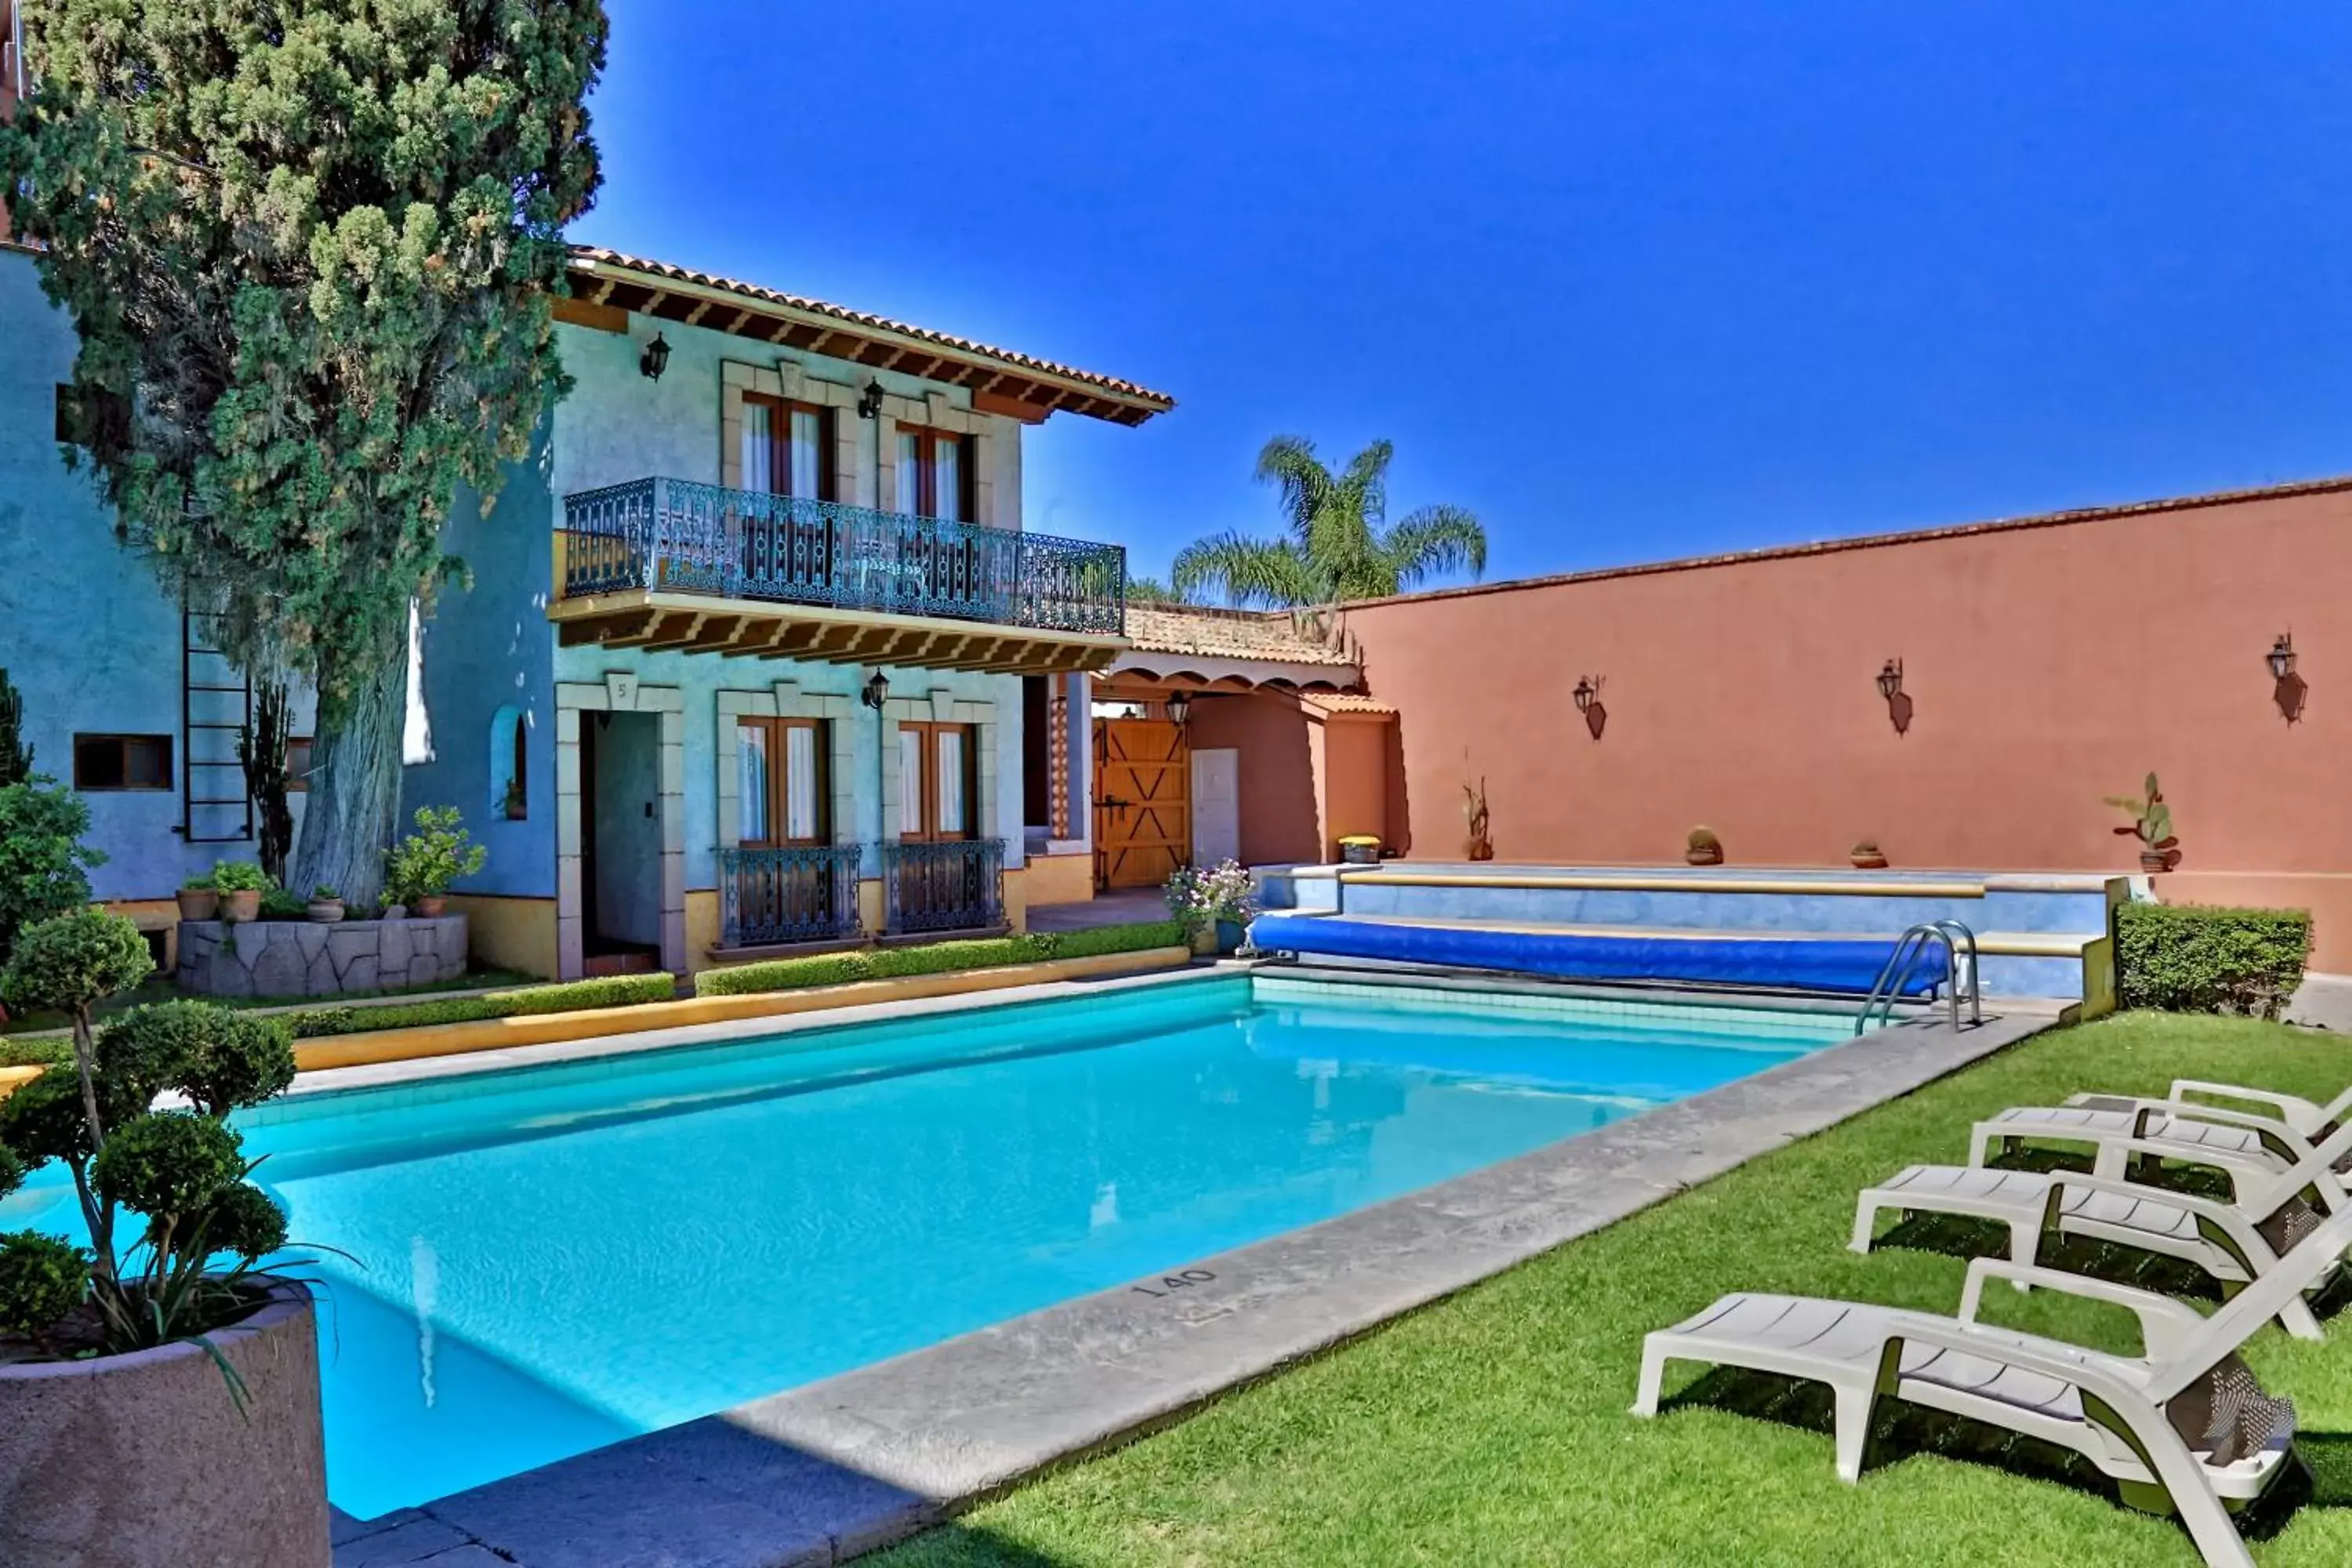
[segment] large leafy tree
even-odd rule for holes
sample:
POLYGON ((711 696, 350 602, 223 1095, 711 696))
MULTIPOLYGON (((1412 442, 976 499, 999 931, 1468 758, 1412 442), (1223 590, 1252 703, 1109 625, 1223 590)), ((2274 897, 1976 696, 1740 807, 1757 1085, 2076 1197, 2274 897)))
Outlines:
POLYGON ((20 235, 39 244, 43 285, 79 328, 74 389, 80 439, 128 536, 149 548, 170 585, 221 614, 223 647, 253 671, 307 674, 320 694, 313 774, 293 871, 296 885, 331 884, 361 900, 375 895, 397 814, 409 615, 461 565, 441 554, 443 522, 462 484, 487 502, 550 401, 568 388, 551 339, 549 296, 562 287, 562 225, 590 204, 599 175, 583 100, 602 69, 608 28, 600 0, 41 0, 26 16, 37 83, 13 128, 0 127, 0 161, 20 235))
POLYGON ((1484 572, 1486 534, 1475 516, 1462 508, 1441 504, 1421 508, 1391 525, 1386 521, 1387 476, 1394 447, 1388 440, 1374 441, 1335 474, 1318 458, 1311 440, 1285 435, 1268 441, 1259 456, 1255 477, 1278 489, 1285 526, 1283 536, 1268 539, 1231 531, 1199 541, 1180 552, 1171 566, 1172 587, 1180 597, 1210 589, 1234 604, 1295 606, 1383 596, 1406 589, 1431 574, 1461 570, 1484 572))

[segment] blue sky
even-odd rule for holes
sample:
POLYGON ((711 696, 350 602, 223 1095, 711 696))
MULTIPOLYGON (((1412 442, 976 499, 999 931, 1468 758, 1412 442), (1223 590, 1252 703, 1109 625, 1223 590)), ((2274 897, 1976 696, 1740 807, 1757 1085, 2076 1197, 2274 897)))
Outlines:
POLYGON ((577 237, 808 293, 1136 380, 1174 394, 1179 408, 1136 432, 1061 415, 1028 440, 1027 526, 1129 544, 1134 570, 1160 572, 1179 544, 1218 528, 1273 528, 1272 495, 1249 480, 1256 447, 1274 432, 1307 434, 1334 458, 1382 434, 1397 442, 1392 511, 1443 499, 1475 510, 1491 535, 1490 579, 2352 471, 2352 7, 2098 0, 1529 3, 1133 4, 612 0, 614 51, 594 107, 607 183, 577 237))

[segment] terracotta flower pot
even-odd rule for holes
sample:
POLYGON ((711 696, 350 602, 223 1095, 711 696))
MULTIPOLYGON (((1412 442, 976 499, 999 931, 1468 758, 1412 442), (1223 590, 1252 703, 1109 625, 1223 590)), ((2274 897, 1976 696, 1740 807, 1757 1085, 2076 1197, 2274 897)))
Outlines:
POLYGON ((104 1562, 115 1568, 175 1568, 193 1563, 237 1563, 243 1568, 320 1568, 331 1553, 316 1333, 309 1289, 291 1280, 272 1280, 269 1300, 251 1317, 205 1336, 209 1343, 181 1342, 124 1355, 0 1365, 0 1563, 31 1565, 104 1562), (246 1392, 242 1413, 215 1354, 236 1370, 246 1392))
POLYGON ((175 893, 180 918, 183 921, 208 921, 217 918, 220 905, 219 894, 211 889, 184 889, 175 893))
POLYGON ((258 918, 262 894, 259 889, 245 889, 219 894, 222 917, 229 921, 242 923, 251 922, 258 918))
POLYGON ((1850 862, 1856 869, 1875 869, 1887 868, 1889 862, 1883 853, 1865 854, 1857 852, 1850 855, 1850 862))
POLYGON ((1723 856, 1720 847, 1695 847, 1686 849, 1685 856, 1686 862, 1694 866, 1710 866, 1723 864, 1723 856))
POLYGON ((2143 849, 2139 857, 2142 872, 2153 875, 2165 872, 2171 868, 2170 852, 2143 849))
POLYGON ((446 898, 438 895, 428 895, 416 898, 410 907, 410 912, 415 919, 440 919, 446 911, 446 898))

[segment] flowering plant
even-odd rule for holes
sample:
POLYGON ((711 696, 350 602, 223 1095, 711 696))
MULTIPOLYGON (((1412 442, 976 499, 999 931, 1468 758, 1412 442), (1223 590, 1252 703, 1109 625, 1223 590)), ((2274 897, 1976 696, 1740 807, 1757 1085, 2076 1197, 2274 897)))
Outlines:
POLYGON ((1166 898, 1172 917, 1192 931, 1220 921, 1245 923, 1255 911, 1253 882, 1247 870, 1230 858, 1212 868, 1181 867, 1172 874, 1166 884, 1166 898))

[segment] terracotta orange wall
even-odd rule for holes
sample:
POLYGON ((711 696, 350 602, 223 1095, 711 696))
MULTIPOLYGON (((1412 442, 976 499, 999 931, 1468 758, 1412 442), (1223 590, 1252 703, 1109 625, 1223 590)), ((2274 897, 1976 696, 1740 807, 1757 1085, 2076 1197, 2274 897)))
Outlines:
POLYGON ((1390 750, 1395 726, 1382 716, 1339 714, 1324 721, 1325 747, 1323 839, 1320 853, 1327 859, 1338 859, 1340 837, 1369 834, 1388 842, 1391 835, 1388 801, 1390 786, 1390 750))
POLYGON ((1498 858, 1543 861, 1672 860, 1694 824, 1716 827, 1733 864, 1839 864, 1854 837, 1874 835, 1896 867, 2136 869, 2135 848, 2100 797, 2133 792, 2152 767, 2174 807, 2186 858, 2171 896, 2300 904, 2319 917, 2322 968, 2352 969, 2352 494, 2331 490, 1798 555, 1375 603, 1349 612, 1370 690, 1401 710, 1405 841, 1419 858, 1460 856, 1462 781, 1486 777, 1498 858), (2292 628, 2309 694, 2301 722, 2282 720, 2263 658, 2277 633, 2292 628), (1900 658, 1915 710, 1908 735, 1896 735, 1873 680, 1888 658, 1900 658), (1569 695, 1580 674, 1601 677, 1605 736, 1591 741, 1569 695))
POLYGON ((1297 700, 1276 692, 1230 695, 1202 694, 1193 701, 1187 725, 1191 745, 1197 749, 1236 748, 1242 860, 1249 865, 1323 859, 1318 805, 1325 769, 1323 725, 1311 723, 1297 700))

